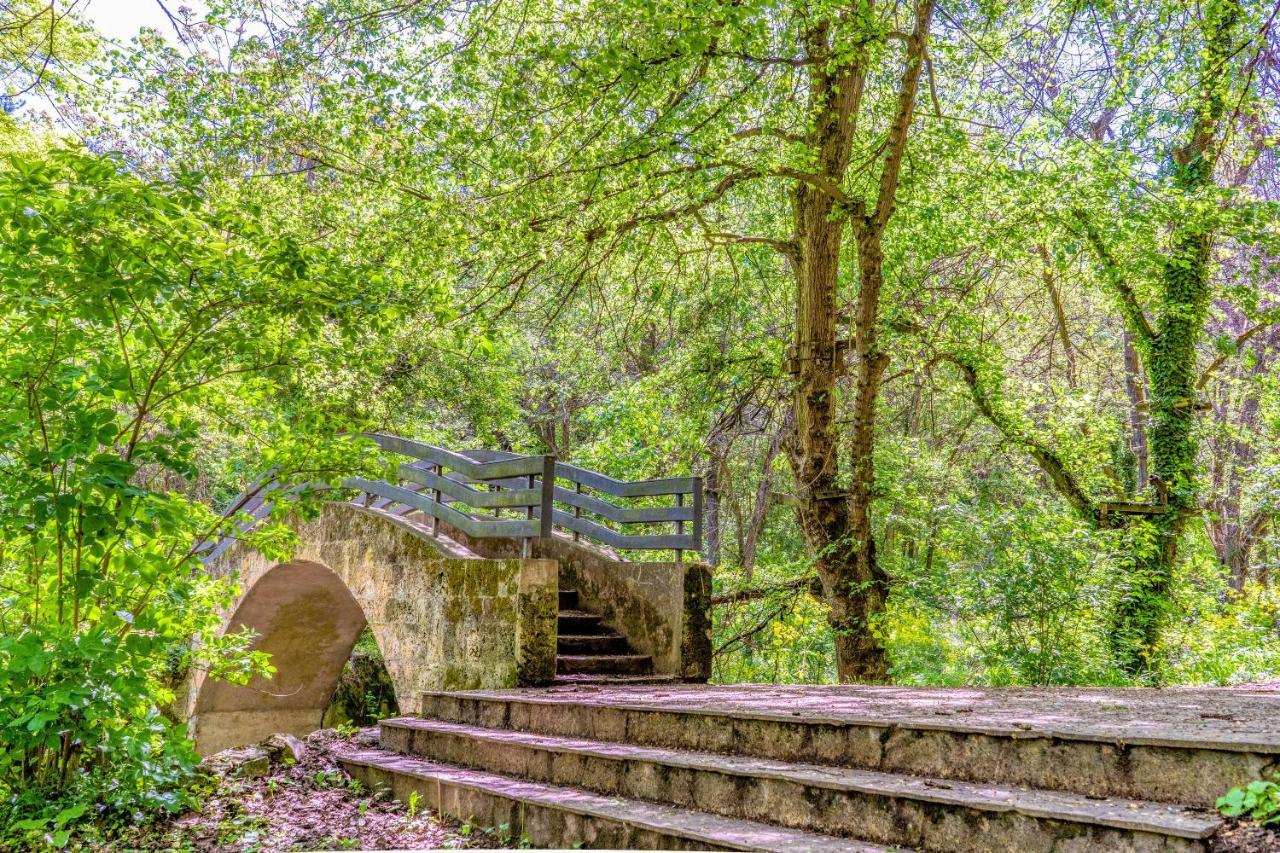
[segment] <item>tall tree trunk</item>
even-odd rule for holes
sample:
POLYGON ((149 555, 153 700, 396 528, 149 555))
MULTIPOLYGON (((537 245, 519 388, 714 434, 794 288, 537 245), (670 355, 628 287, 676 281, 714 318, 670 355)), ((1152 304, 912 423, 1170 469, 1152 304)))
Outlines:
POLYGON ((814 556, 815 570, 823 586, 835 643, 837 676, 841 682, 886 680, 888 671, 884 651, 868 625, 871 610, 884 594, 870 590, 858 580, 867 559, 875 559, 869 535, 860 540, 850 524, 850 501, 840 483, 839 435, 835 426, 836 378, 843 370, 843 354, 837 352, 835 297, 845 217, 833 218, 832 201, 825 193, 800 184, 794 198, 800 253, 796 263, 797 293, 794 354, 798 370, 795 394, 795 434, 791 449, 799 525, 814 556))
POLYGON ((1256 455, 1251 441, 1241 436, 1249 434, 1257 426, 1259 402, 1255 389, 1258 372, 1256 368, 1246 380, 1248 384, 1242 391, 1244 398, 1239 407, 1238 420, 1233 424, 1228 413, 1223 413, 1224 431, 1230 436, 1223 441, 1221 466, 1225 468, 1223 488, 1211 506, 1211 516, 1208 520, 1208 532, 1219 561, 1229 569, 1231 587, 1237 591, 1242 590, 1249 577, 1255 519, 1244 517, 1243 494, 1245 469, 1253 463, 1256 455))
POLYGON ((1147 671, 1169 613, 1173 573, 1186 520, 1197 507, 1197 442, 1195 427, 1198 394, 1196 348, 1202 338, 1211 297, 1210 254, 1213 231, 1207 207, 1216 203, 1209 192, 1215 185, 1214 168, 1226 104, 1226 83, 1242 11, 1235 0, 1207 3, 1204 10, 1205 45, 1190 140, 1174 154, 1173 188, 1184 205, 1172 227, 1171 244, 1160 275, 1161 309, 1149 348, 1147 364, 1151 390, 1151 421, 1149 435, 1153 472, 1168 495, 1167 511, 1153 517, 1154 547, 1137 549, 1135 570, 1129 588, 1117 607, 1111 639, 1119 665, 1133 674, 1147 671))
POLYGON ((844 198, 840 188, 848 166, 854 131, 866 77, 865 58, 833 66, 829 25, 819 23, 806 34, 806 50, 812 63, 810 106, 815 123, 808 141, 816 156, 817 178, 798 182, 792 196, 796 253, 792 260, 796 279, 794 436, 789 451, 796 484, 797 515, 823 588, 835 645, 837 678, 842 682, 882 682, 888 680, 888 659, 874 626, 887 601, 887 577, 877 562, 871 512, 874 493, 874 448, 876 408, 888 355, 879 349, 878 324, 883 272, 882 237, 893 211, 934 7, 933 0, 917 0, 913 31, 907 39, 906 64, 897 94, 897 106, 888 135, 876 200, 870 212, 863 201, 844 198), (848 440, 852 460, 848 487, 842 487, 839 461, 841 438, 835 419, 837 379, 844 373, 845 354, 837 345, 837 288, 844 230, 851 225, 856 239, 859 287, 855 310, 854 345, 850 354, 855 376, 852 423, 848 440))
MULTIPOLYGON (((1066 358, 1068 387, 1074 390, 1077 384, 1075 352, 1071 342, 1066 315, 1057 281, 1052 253, 1045 242, 1039 241, 1036 246, 1042 265, 1042 277, 1049 295, 1054 312, 1056 329, 1066 358)), ((1052 347, 1048 350, 1052 356, 1052 347)))
POLYGON ((723 531, 723 516, 722 505, 724 485, 723 475, 731 442, 728 432, 728 426, 718 419, 712 428, 708 444, 708 459, 704 480, 705 545, 703 556, 707 563, 714 568, 719 564, 723 531))
POLYGON ((744 580, 750 584, 753 578, 759 540, 764 528, 769 501, 772 465, 780 449, 782 435, 786 427, 782 425, 773 435, 766 450, 761 468, 760 478, 746 532, 742 552, 742 563, 744 580))

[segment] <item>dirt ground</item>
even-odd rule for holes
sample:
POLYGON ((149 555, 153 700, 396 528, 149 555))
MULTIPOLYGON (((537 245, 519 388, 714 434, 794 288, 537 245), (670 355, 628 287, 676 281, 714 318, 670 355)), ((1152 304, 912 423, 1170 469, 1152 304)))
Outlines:
POLYGON ((1213 837, 1210 849, 1212 853, 1277 853, 1280 849, 1280 830, 1268 828, 1254 823, 1231 821, 1213 837))
POLYGON ((385 793, 365 790, 336 765, 335 754, 368 744, 369 732, 345 739, 332 729, 314 733, 305 739, 306 756, 295 764, 274 763, 269 774, 255 779, 225 778, 210 781, 203 807, 97 848, 102 851, 193 851, 197 853, 282 853, 286 851, 339 850, 386 850, 488 848, 512 846, 510 841, 475 827, 440 820, 432 813, 390 800, 385 793))

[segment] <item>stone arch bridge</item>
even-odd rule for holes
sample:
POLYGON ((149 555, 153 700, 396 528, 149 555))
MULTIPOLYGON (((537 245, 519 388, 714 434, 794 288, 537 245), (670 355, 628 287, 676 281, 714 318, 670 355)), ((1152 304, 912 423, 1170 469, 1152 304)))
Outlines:
MULTIPOLYGON (((705 681, 710 673, 710 572, 704 565, 683 561, 683 553, 700 549, 701 487, 697 477, 625 482, 543 457, 481 451, 458 453, 392 436, 372 435, 384 450, 403 459, 397 482, 352 479, 343 484, 362 493, 354 502, 327 502, 316 519, 293 521, 300 545, 290 560, 276 563, 232 537, 210 546, 204 564, 212 576, 237 576, 241 593, 223 615, 223 630, 253 629, 256 648, 269 653, 277 673, 240 686, 193 675, 184 698, 197 748, 205 754, 256 741, 276 731, 303 734, 317 729, 360 632, 368 624, 381 650, 402 712, 416 713, 423 694, 431 691, 547 685, 556 681, 705 681), (619 555, 648 552, 675 559, 631 561, 619 555), (623 533, 639 524, 646 532, 623 533)), ((238 502, 252 523, 270 509, 255 497, 238 502)))

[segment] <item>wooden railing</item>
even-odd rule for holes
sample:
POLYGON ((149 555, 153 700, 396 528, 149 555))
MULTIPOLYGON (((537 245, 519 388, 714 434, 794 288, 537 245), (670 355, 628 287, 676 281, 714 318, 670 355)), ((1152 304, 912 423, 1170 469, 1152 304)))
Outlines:
MULTIPOLYGON (((455 451, 391 435, 367 434, 384 452, 413 460, 397 465, 395 481, 354 477, 343 480, 342 487, 357 491, 356 504, 399 515, 419 512, 430 518, 433 534, 442 521, 472 538, 520 538, 526 557, 533 539, 562 535, 595 541, 619 552, 673 550, 678 562, 686 551, 700 551, 702 544, 702 485, 699 477, 625 481, 558 461, 551 455, 526 455, 490 450, 455 451), (607 524, 619 526, 673 527, 673 532, 626 533, 607 524), (602 497, 646 501, 644 505, 624 506, 602 497)), ((230 505, 226 514, 247 514, 234 533, 203 544, 198 550, 206 562, 218 558, 236 538, 266 517, 271 508, 259 483, 230 505)), ((326 488, 314 485, 299 488, 326 488)))
POLYGON ((398 466, 399 483, 355 477, 345 480, 343 486, 365 493, 355 502, 400 514, 418 510, 433 519, 433 533, 441 520, 473 538, 515 538, 527 541, 537 537, 553 535, 550 520, 542 509, 550 503, 550 492, 544 485, 553 481, 554 456, 522 456, 502 461, 482 462, 442 448, 394 436, 370 433, 370 437, 385 451, 416 460, 398 466), (505 507, 524 513, 524 518, 502 519, 500 514, 505 507), (493 510, 491 519, 476 513, 476 509, 493 510), (489 485, 491 490, 474 489, 470 484, 489 485), (492 489, 500 482, 503 490, 492 489))
POLYGON ((458 452, 386 434, 368 434, 385 452, 414 459, 397 467, 398 483, 350 477, 343 485, 363 493, 357 502, 397 514, 419 511, 432 519, 434 528, 441 520, 473 538, 519 538, 527 555, 531 539, 554 536, 556 527, 576 541, 585 538, 619 551, 671 550, 680 561, 685 550, 701 550, 702 526, 702 479, 689 477, 624 482, 584 468, 555 461, 555 457, 484 450, 458 452), (592 517, 618 525, 674 526, 674 532, 624 533, 592 517), (597 495, 627 500, 646 499, 650 505, 623 506, 597 495), (653 505, 665 498, 674 499, 674 505, 653 505), (502 518, 503 510, 514 510, 516 518, 502 518))

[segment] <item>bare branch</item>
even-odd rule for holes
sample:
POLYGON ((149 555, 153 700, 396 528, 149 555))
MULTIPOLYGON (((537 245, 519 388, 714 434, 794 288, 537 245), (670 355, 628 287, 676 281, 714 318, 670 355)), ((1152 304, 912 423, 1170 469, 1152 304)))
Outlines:
POLYGON ((1274 325, 1277 321, 1271 320, 1258 323, 1245 330, 1235 338, 1233 350, 1219 354, 1205 369, 1199 376, 1196 386, 1197 390, 1201 390, 1205 387, 1215 371, 1219 369, 1227 360, 1237 352, 1240 347, 1260 332, 1274 325))
POLYGON ((763 135, 771 136, 790 143, 803 143, 807 141, 803 135, 789 132, 778 128, 756 126, 736 130, 732 136, 736 139, 746 139, 763 135))
POLYGON ((722 178, 708 194, 699 199, 684 205, 653 213, 637 215, 611 227, 599 225, 589 228, 584 234, 585 240, 589 243, 595 242, 611 232, 614 236, 620 236, 643 225, 670 222, 683 217, 691 215, 719 201, 735 186, 746 181, 760 177, 759 173, 753 170, 728 174, 722 178))
POLYGON ((1120 308, 1129 329, 1147 345, 1155 338, 1155 332, 1133 288, 1125 279, 1115 258, 1110 252, 1090 218, 1082 211, 1076 210, 1076 217, 1083 227, 1087 241, 1098 258, 1106 283, 1120 301, 1120 308))

